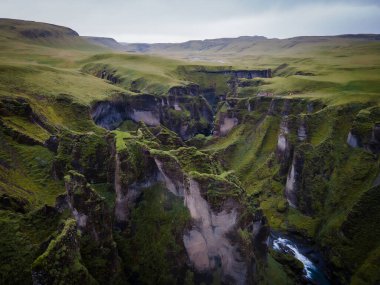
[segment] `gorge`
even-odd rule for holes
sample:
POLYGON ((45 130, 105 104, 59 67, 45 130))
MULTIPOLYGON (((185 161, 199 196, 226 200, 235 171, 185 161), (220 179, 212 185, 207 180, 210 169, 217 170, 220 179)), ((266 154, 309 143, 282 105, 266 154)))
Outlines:
POLYGON ((195 47, 176 50, 182 45, 148 46, 143 51, 125 52, 116 41, 82 37, 70 29, 42 23, 0 18, 0 35, 3 39, 0 64, 0 284, 360 284, 375 284, 379 283, 380 159, 379 40, 367 35, 357 36, 305 37, 279 40, 259 37, 223 40, 223 46, 207 41, 202 49, 202 60, 194 62, 187 59, 200 52, 195 47), (365 50, 373 60, 363 57, 361 50, 365 50), (349 60, 342 53, 351 54, 349 60))

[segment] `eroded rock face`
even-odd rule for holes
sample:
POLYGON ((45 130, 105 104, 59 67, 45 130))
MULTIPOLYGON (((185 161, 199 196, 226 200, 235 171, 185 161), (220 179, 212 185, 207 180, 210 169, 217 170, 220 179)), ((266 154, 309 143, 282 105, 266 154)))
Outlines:
POLYGON ((185 192, 185 204, 188 208, 193 221, 193 226, 183 237, 184 244, 190 259, 196 269, 201 272, 214 270, 218 267, 221 267, 224 280, 232 279, 234 284, 245 284, 247 271, 247 265, 238 250, 238 246, 233 244, 227 237, 228 233, 235 229, 237 222, 238 213, 232 202, 228 205, 220 212, 216 213, 211 210, 207 201, 201 196, 199 184, 195 180, 190 179, 188 188, 185 192))
POLYGON ((378 123, 376 123, 373 127, 371 135, 371 138, 367 148, 372 152, 375 153, 380 153, 380 124, 378 123))
POLYGON ((118 155, 115 158, 115 173, 114 186, 116 195, 115 208, 115 218, 117 223, 125 223, 127 220, 127 215, 129 212, 128 200, 129 200, 127 196, 127 191, 123 186, 123 184, 121 180, 121 174, 120 159, 118 155))
POLYGON ((159 182, 165 185, 166 189, 178 197, 184 197, 184 204, 190 212, 191 223, 183 233, 183 244, 187 254, 189 264, 199 276, 211 276, 215 274, 219 276, 225 284, 251 284, 255 278, 256 258, 256 254, 265 260, 267 232, 261 218, 255 219, 252 213, 248 211, 240 200, 244 193, 241 187, 229 180, 215 175, 205 173, 194 177, 183 168, 178 156, 165 151, 144 148, 139 144, 132 141, 116 155, 115 185, 116 195, 116 202, 115 213, 117 223, 123 223, 127 224, 130 219, 130 210, 136 204, 143 189, 159 182), (245 248, 238 231, 240 229, 246 229, 248 235, 249 243, 254 249, 255 254, 250 250, 243 252, 245 248), (212 188, 217 189, 218 193, 211 195, 208 191, 212 188))
MULTIPOLYGON (((156 164, 159 170, 161 175, 157 179, 161 181, 166 185, 167 189, 175 195, 178 196, 183 197, 184 195, 185 189, 184 184, 185 178, 181 171, 176 176, 172 178, 168 169, 166 169, 164 163, 157 158, 154 158, 156 164)), ((177 167, 181 167, 178 164, 177 167)))
POLYGON ((363 148, 368 151, 374 153, 380 153, 380 126, 379 124, 375 124, 370 132, 361 135, 354 132, 354 130, 351 130, 348 135, 347 139, 347 143, 350 147, 355 148, 363 148))
POLYGON ((268 109, 268 115, 275 115, 276 111, 275 109, 277 105, 277 101, 274 99, 272 99, 270 103, 270 105, 268 109))
POLYGON ((278 137, 276 153, 276 156, 279 162, 284 165, 287 164, 291 156, 291 145, 288 137, 290 133, 289 122, 288 117, 284 116, 281 122, 280 127, 280 131, 278 137))
MULTIPOLYGON (((198 273, 207 273, 219 271, 223 282, 227 284, 245 284, 250 283, 254 269, 250 259, 242 255, 240 245, 237 241, 237 230, 240 226, 239 218, 242 209, 238 202, 231 198, 227 198, 217 207, 212 207, 203 195, 206 193, 209 182, 200 183, 195 179, 183 173, 179 165, 172 159, 165 159, 156 157, 155 160, 162 174, 163 182, 168 190, 178 196, 184 196, 184 204, 189 210, 192 221, 192 226, 183 234, 183 242, 189 258, 189 261, 198 273)), ((262 231, 262 226, 260 221, 251 221, 252 242, 258 251, 262 251, 266 246, 265 241, 267 237, 266 231, 262 231)))
POLYGON ((373 129, 373 134, 372 136, 374 141, 379 142, 380 142, 380 124, 375 124, 374 128, 373 129))
POLYGON ((350 131, 347 138, 347 144, 352 147, 355 148, 359 147, 360 145, 359 140, 356 135, 352 134, 352 132, 350 131))
POLYGON ((372 186, 375 187, 379 186, 380 184, 380 174, 376 177, 375 181, 374 181, 372 186))
POLYGON ((127 119, 125 112, 125 108, 122 103, 118 104, 119 103, 113 102, 104 101, 94 104, 91 110, 91 116, 95 123, 107 129, 113 129, 120 125, 123 120, 127 119))
POLYGON ((169 95, 176 96, 198 96, 199 94, 199 86, 196 84, 189 84, 185 86, 175 86, 170 88, 168 92, 169 95))
POLYGON ((206 71, 206 73, 218 73, 238 78, 251 79, 259 77, 260 78, 269 78, 273 75, 271 69, 267 69, 265 70, 226 70, 210 71, 206 71))
POLYGON ((63 36, 78 37, 79 37, 79 34, 75 31, 69 28, 63 27, 58 27, 58 26, 54 28, 56 29, 47 30, 49 29, 39 28, 26 28, 21 30, 20 33, 21 35, 30 39, 45 38, 62 38, 63 36))
POLYGON ((4 193, 0 195, 0 208, 6 210, 12 210, 16 212, 22 213, 26 213, 29 209, 30 205, 29 201, 25 199, 11 196, 7 194, 4 193))
POLYGON ((223 136, 227 135, 238 123, 238 119, 233 117, 234 118, 225 117, 223 120, 223 121, 220 126, 220 135, 223 136))
POLYGON ((297 152, 295 152, 293 158, 292 164, 290 168, 290 170, 288 174, 285 189, 285 195, 289 205, 295 208, 297 207, 297 199, 298 191, 299 191, 302 178, 302 171, 304 162, 303 158, 301 154, 297 152))
POLYGON ((121 95, 109 101, 99 101, 94 104, 91 109, 91 116, 95 123, 107 129, 111 130, 117 127, 125 120, 129 119, 137 122, 142 121, 148 125, 157 125, 160 121, 160 106, 158 98, 154 96, 145 94, 132 97, 132 96, 121 95))
POLYGON ((130 116, 131 119, 136 122, 144 122, 146 125, 151 126, 156 126, 160 125, 160 119, 159 114, 155 114, 154 112, 150 111, 145 111, 133 110, 130 116))
POLYGON ((69 207, 76 221, 78 228, 82 233, 82 239, 86 240, 85 244, 86 248, 84 257, 87 261, 86 265, 91 267, 91 274, 100 282, 108 282, 120 271, 120 260, 112 234, 112 220, 110 212, 104 198, 100 197, 88 184, 84 176, 71 170, 65 178, 65 185, 67 192, 67 198, 69 207), (100 265, 91 263, 93 258, 101 259, 104 264, 100 265), (107 275, 100 273, 106 269, 107 275))
POLYGON ((142 121, 149 126, 157 126, 161 124, 180 135, 182 139, 186 140, 199 133, 209 134, 212 127, 213 114, 210 106, 205 99, 196 92, 190 88, 190 90, 174 89, 167 98, 144 94, 132 96, 121 95, 108 101, 99 101, 92 105, 91 112, 91 116, 96 124, 110 130, 117 128, 124 120, 132 120, 136 122, 142 121))
POLYGON ((116 153, 115 158, 115 169, 114 184, 116 197, 115 206, 115 218, 116 226, 121 229, 125 229, 130 217, 130 213, 134 206, 137 200, 141 195, 143 189, 149 187, 158 182, 164 179, 156 167, 152 158, 147 155, 143 155, 138 159, 140 164, 136 167, 141 170, 141 174, 135 173, 134 174, 128 158, 131 154, 126 151, 121 153, 116 153))
POLYGON ((65 185, 67 193, 67 198, 70 209, 77 222, 79 229, 91 235, 94 240, 100 243, 107 241, 112 240, 112 222, 110 212, 106 204, 104 199, 99 196, 88 184, 84 176, 71 170, 65 178, 65 185))
POLYGON ((296 193, 296 189, 295 183, 296 185, 295 174, 295 170, 294 161, 291 166, 291 169, 288 175, 286 183, 285 191, 285 195, 290 206, 295 207, 296 207, 297 198, 296 193))
POLYGON ((226 112, 228 113, 222 113, 218 114, 219 117, 216 124, 215 123, 213 134, 215 136, 226 136, 233 128, 237 126, 239 122, 237 118, 230 112, 226 112))
POLYGON ((111 158, 111 149, 108 140, 113 139, 109 136, 102 136, 92 133, 83 133, 81 134, 69 132, 61 132, 57 139, 58 141, 57 154, 54 159, 52 167, 52 175, 57 179, 62 179, 67 171, 71 169, 83 174, 90 183, 105 183, 108 179, 107 177, 110 165, 113 162, 111 158))
MULTIPOLYGON (((246 279, 247 271, 247 264, 238 251, 238 245, 232 243, 227 236, 236 229, 238 221, 238 205, 232 201, 226 202, 224 209, 218 212, 213 211, 206 200, 201 195, 200 185, 193 179, 188 180, 186 176, 182 171, 180 166, 174 159, 154 157, 154 161, 157 167, 158 173, 154 174, 154 179, 146 179, 143 186, 141 182, 139 187, 123 189, 115 184, 117 197, 116 208, 116 215, 117 219, 128 219, 128 213, 133 202, 141 189, 148 186, 153 183, 162 182, 170 192, 179 197, 184 197, 184 202, 189 211, 193 220, 193 224, 192 228, 184 233, 183 239, 184 245, 187 251, 190 261, 198 272, 202 273, 207 272, 211 272, 221 267, 223 278, 226 280, 233 280, 233 284, 244 284, 246 279)), ((116 177, 121 174, 116 171, 116 177)), ((115 167, 120 170, 120 165, 115 167)))
POLYGON ((380 114, 380 107, 371 107, 369 108, 360 110, 357 114, 352 124, 352 127, 348 135, 347 140, 347 144, 352 147, 355 148, 361 147, 362 148, 369 152, 376 153, 374 154, 380 153, 380 126, 379 122, 380 114))
POLYGON ((297 131, 297 137, 300 142, 302 142, 306 140, 307 140, 307 130, 306 125, 304 119, 302 119, 297 131))
POLYGON ((97 75, 97 77, 108 80, 109 81, 113 84, 117 84, 121 82, 120 78, 114 73, 116 72, 111 72, 107 70, 101 70, 97 75))
POLYGON ((307 104, 307 111, 308 113, 312 113, 314 110, 314 104, 311 102, 307 104))

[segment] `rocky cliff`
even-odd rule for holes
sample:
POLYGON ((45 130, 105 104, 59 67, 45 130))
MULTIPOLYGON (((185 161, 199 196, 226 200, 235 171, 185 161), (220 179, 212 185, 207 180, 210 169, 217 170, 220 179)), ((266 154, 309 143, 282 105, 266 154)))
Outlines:
POLYGON ((36 259, 32 265, 32 274, 33 284, 37 285, 52 284, 57 284, 63 282, 66 284, 98 284, 88 272, 81 259, 76 222, 72 218, 66 221, 57 237, 51 241, 48 247, 44 253, 36 259))
POLYGON ((100 283, 111 282, 120 271, 120 259, 117 251, 116 244, 113 239, 113 228, 111 211, 109 210, 104 198, 100 197, 88 184, 84 176, 71 170, 65 178, 65 185, 67 193, 67 202, 72 214, 76 221, 77 227, 82 232, 81 241, 81 252, 85 263, 88 269, 91 273, 100 283))
POLYGON ((180 88, 171 90, 169 96, 164 98, 151 95, 136 95, 134 96, 120 95, 110 100, 97 102, 92 106, 91 115, 96 124, 111 130, 117 128, 124 120, 131 120, 135 122, 143 122, 149 126, 157 126, 161 124, 180 135, 184 139, 188 139, 199 133, 209 134, 211 129, 213 116, 212 111, 206 100, 201 96, 188 95, 189 90, 180 88))
MULTIPOLYGON (((348 245, 345 238, 332 238, 350 225, 356 224, 365 227, 372 222, 360 215, 355 217, 352 211, 356 212, 361 202, 359 196, 365 193, 375 185, 378 173, 377 142, 377 107, 367 109, 365 105, 355 104, 336 107, 326 107, 320 102, 309 102, 297 99, 257 98, 246 103, 230 104, 230 110, 239 120, 239 134, 246 139, 237 139, 231 134, 231 146, 224 143, 223 148, 216 150, 229 168, 235 168, 244 185, 252 195, 262 201, 261 206, 269 219, 269 223, 273 228, 298 234, 308 238, 315 238, 329 265, 334 273, 329 277, 337 283, 347 283, 347 276, 368 265, 368 258, 376 256, 376 245, 368 246, 365 253, 360 254, 353 244, 348 245), (350 264, 348 260, 355 261, 355 265, 350 264), (330 217, 336 217, 334 224, 330 217)), ((362 235, 358 233, 357 240, 362 235)), ((376 200, 376 195, 371 196, 376 200)))

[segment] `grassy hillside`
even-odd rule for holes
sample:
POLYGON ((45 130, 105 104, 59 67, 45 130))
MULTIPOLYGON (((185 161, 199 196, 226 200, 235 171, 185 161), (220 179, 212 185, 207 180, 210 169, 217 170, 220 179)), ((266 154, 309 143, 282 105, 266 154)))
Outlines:
POLYGON ((184 59, 204 64, 231 65, 237 68, 245 69, 260 68, 271 68, 276 76, 272 79, 266 79, 257 86, 249 88, 243 88, 239 91, 245 96, 251 96, 260 91, 284 95, 291 93, 297 96, 318 98, 326 100, 332 104, 340 104, 349 101, 378 101, 380 73, 380 43, 378 35, 347 35, 331 37, 302 37, 286 39, 268 39, 260 37, 242 37, 234 39, 223 39, 199 41, 194 41, 178 44, 152 44, 142 52, 160 55, 167 57, 184 59))

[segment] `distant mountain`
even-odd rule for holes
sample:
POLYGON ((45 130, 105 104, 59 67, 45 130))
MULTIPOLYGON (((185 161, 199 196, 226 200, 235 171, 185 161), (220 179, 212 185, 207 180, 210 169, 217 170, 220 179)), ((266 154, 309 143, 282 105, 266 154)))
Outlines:
POLYGON ((230 45, 245 43, 253 43, 267 40, 267 37, 257 36, 243 36, 235 38, 223 38, 200 40, 193 40, 181 43, 157 43, 153 44, 139 43, 121 43, 126 46, 126 51, 133 52, 148 52, 171 51, 200 51, 204 50, 217 49, 221 50, 230 45))
POLYGON ((51 24, 29 21, 0 18, 0 40, 6 41, 11 40, 17 40, 34 44, 66 46, 90 49, 111 49, 117 51, 122 51, 140 53, 149 53, 195 60, 209 58, 215 56, 244 56, 248 55, 278 53, 278 52, 291 54, 295 53, 302 52, 306 49, 316 49, 324 47, 329 47, 331 48, 350 45, 362 42, 371 42, 380 40, 380 35, 374 34, 351 34, 332 36, 303 36, 285 39, 269 38, 261 36, 243 36, 235 38, 223 38, 200 40, 193 40, 181 43, 128 43, 118 42, 112 38, 103 37, 81 36, 75 31, 69 28, 51 24))
POLYGON ((45 23, 12 19, 0 18, 0 40, 4 43, 8 41, 17 41, 35 45, 35 44, 40 45, 68 47, 83 49, 92 49, 99 50, 103 49, 99 45, 95 45, 82 37, 75 31, 69 28, 61 26, 45 23))
POLYGON ((130 52, 160 54, 170 56, 175 56, 187 59, 196 60, 212 57, 217 55, 221 56, 225 55, 229 56, 262 54, 277 53, 296 53, 304 51, 306 49, 328 47, 332 48, 340 46, 345 46, 355 44, 380 40, 380 35, 374 34, 346 34, 348 35, 326 36, 305 36, 283 39, 272 38, 272 39, 260 36, 245 36, 234 38, 227 38, 200 40, 194 40, 181 43, 158 43, 154 44, 138 43, 122 43, 125 47, 125 51, 130 52))
POLYGON ((61 26, 50 24, 38 22, 30 21, 18 20, 12 19, 0 18, 0 31, 6 31, 27 39, 45 39, 54 38, 75 37, 79 37, 79 34, 75 31, 69 28, 61 26))
POLYGON ((122 44, 116 41, 115 39, 106 37, 98 37, 85 36, 81 37, 83 38, 90 42, 91 43, 104 47, 109 48, 116 50, 125 50, 125 45, 122 44))

